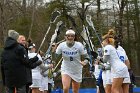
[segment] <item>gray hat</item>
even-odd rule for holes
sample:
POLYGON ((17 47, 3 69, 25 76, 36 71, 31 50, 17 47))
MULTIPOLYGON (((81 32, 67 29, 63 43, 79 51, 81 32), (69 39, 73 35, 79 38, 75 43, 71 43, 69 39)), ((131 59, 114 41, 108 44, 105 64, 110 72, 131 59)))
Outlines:
POLYGON ((19 33, 14 30, 9 30, 8 32, 8 36, 16 40, 18 39, 19 35, 19 33))

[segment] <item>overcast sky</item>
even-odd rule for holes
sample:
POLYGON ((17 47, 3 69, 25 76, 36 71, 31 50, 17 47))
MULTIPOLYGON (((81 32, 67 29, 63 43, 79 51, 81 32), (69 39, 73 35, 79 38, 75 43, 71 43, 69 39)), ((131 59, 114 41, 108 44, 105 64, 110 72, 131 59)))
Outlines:
POLYGON ((44 2, 49 2, 51 0, 44 0, 44 2))
MULTIPOLYGON (((112 9, 113 5, 118 6, 118 4, 115 2, 115 3, 113 3, 114 0, 101 0, 101 8, 108 8, 108 9, 112 9)), ((46 2, 50 2, 51 0, 43 0, 45 4, 46 2)), ((93 7, 97 7, 97 6, 93 6, 93 7)), ((92 6, 91 7, 92 7, 92 6)))

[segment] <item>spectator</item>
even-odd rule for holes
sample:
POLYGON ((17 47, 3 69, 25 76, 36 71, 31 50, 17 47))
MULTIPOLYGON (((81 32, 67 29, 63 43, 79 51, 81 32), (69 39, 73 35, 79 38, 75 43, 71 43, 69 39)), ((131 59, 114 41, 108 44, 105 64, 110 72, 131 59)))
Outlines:
MULTIPOLYGON (((18 43, 17 40, 19 36, 19 33, 14 30, 9 30, 8 32, 8 36, 5 43, 3 53, 2 51, 1 60, 1 68, 3 80, 3 84, 6 86, 7 90, 8 93, 14 93, 16 89, 17 93, 26 93, 26 88, 27 80, 28 80, 26 68, 30 66, 31 64, 35 63, 38 59, 38 57, 35 57, 30 60, 29 59, 27 54, 26 56, 26 53, 25 48, 18 43)), ((38 65, 37 63, 36 65, 38 65)))

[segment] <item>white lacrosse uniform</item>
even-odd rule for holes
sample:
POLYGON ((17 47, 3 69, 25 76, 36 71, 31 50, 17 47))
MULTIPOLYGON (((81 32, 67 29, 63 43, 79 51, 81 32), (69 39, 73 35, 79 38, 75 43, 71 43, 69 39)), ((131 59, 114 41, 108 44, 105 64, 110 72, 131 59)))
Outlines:
MULTIPOLYGON (((40 69, 38 65, 36 68, 32 69, 32 85, 29 87, 33 88, 32 87, 38 88, 41 87, 41 81, 42 75, 40 73, 40 69)), ((38 57, 41 62, 42 60, 42 59, 40 55, 38 53, 38 56, 37 53, 28 53, 29 58, 32 58, 36 56, 37 55, 37 58, 38 57)))
MULTIPOLYGON (((106 87, 106 84, 112 84, 111 77, 111 70, 102 70, 102 76, 103 82, 103 86, 106 87)), ((104 62, 104 66, 108 66, 109 64, 109 62, 105 63, 104 62)))
POLYGON ((126 54, 125 50, 119 45, 117 49, 118 50, 122 51, 126 54))
MULTIPOLYGON (((121 61, 122 61, 124 64, 127 59, 128 61, 128 58, 125 51, 123 49, 122 51, 123 47, 121 50, 118 50, 121 48, 117 48, 117 52, 121 61)), ((130 78, 130 76, 126 78, 125 77, 123 83, 131 83, 130 78)), ((129 75, 129 72, 128 73, 129 75)))
MULTIPOLYGON (((43 73, 47 76, 43 77, 45 76, 42 76, 41 84, 41 88, 38 89, 41 91, 49 90, 48 89, 48 81, 49 83, 48 79, 48 75, 47 77, 48 73, 49 70, 48 70, 43 73)), ((50 64, 48 63, 51 62, 51 59, 47 59, 44 63, 44 64, 46 67, 50 64)))
POLYGON ((82 82, 82 69, 83 67, 80 63, 81 59, 81 55, 87 54, 87 52, 83 45, 79 42, 77 42, 75 41, 74 45, 72 47, 68 47, 66 43, 67 42, 63 42, 59 44, 56 50, 56 54, 62 54, 63 60, 61 66, 61 74, 66 74, 70 76, 74 81, 78 82, 82 82))
POLYGON ((104 48, 104 55, 109 55, 110 57, 108 62, 110 62, 111 68, 111 72, 113 76, 113 78, 124 78, 129 77, 128 70, 127 66, 122 62, 121 61, 119 58, 118 53, 117 55, 117 50, 115 49, 116 48, 111 45, 106 45, 104 48))

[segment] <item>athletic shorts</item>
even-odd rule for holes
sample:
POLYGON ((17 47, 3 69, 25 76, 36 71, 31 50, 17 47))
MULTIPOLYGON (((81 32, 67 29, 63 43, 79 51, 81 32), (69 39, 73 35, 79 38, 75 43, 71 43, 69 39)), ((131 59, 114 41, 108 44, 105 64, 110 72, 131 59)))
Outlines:
POLYGON ((128 77, 124 78, 123 84, 124 83, 131 83, 130 78, 131 77, 128 77))
POLYGON ((41 86, 41 79, 33 79, 32 81, 32 85, 29 87, 34 88, 40 88, 41 86))
POLYGON ((128 67, 124 68, 121 70, 119 70, 113 73, 112 71, 113 75, 113 78, 128 78, 129 76, 128 68, 126 68, 128 67))
POLYGON ((39 90, 42 91, 48 90, 48 77, 43 77, 41 81, 41 88, 40 86, 39 90))
POLYGON ((105 88, 106 86, 106 84, 112 84, 111 79, 111 71, 109 70, 104 71, 102 73, 103 85, 105 88))

